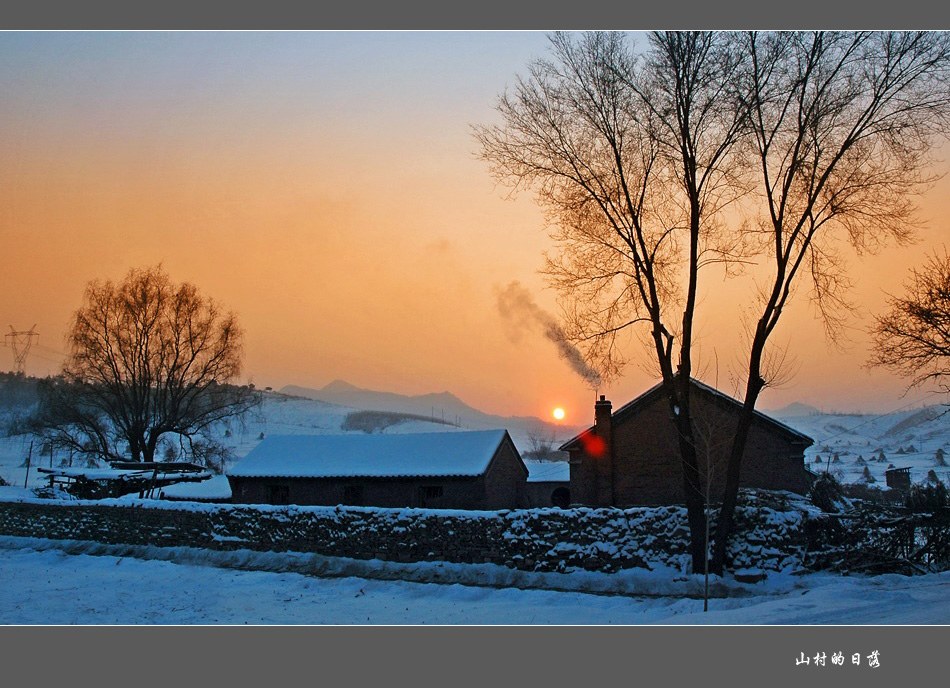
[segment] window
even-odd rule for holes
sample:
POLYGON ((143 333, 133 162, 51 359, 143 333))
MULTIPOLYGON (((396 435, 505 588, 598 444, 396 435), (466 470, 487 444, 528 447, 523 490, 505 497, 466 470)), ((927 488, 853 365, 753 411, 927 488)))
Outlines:
POLYGON ((363 487, 360 485, 345 485, 343 491, 343 498, 342 503, 345 505, 350 505, 359 506, 363 505, 363 487))

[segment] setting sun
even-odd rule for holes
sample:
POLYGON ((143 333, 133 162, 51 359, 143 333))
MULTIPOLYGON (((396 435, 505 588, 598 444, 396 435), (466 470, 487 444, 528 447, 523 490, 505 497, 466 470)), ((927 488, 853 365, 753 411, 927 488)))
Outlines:
POLYGON ((552 412, 552 416, 557 420, 563 420, 565 417, 565 410, 560 407, 556 407, 552 412))

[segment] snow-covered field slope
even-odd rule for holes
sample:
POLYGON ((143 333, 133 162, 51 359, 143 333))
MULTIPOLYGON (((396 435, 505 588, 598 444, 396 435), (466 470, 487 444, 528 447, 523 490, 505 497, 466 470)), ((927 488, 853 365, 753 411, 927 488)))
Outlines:
MULTIPOLYGON (((694 594, 699 582, 671 583, 669 577, 634 589, 654 591, 656 597, 592 594, 610 588, 605 581, 572 574, 563 591, 552 590, 548 580, 534 587, 505 577, 514 573, 473 568, 440 578, 482 585, 436 583, 439 571, 418 566, 402 581, 380 579, 379 570, 348 569, 331 571, 331 578, 306 575, 275 560, 249 570, 235 570, 230 563, 200 559, 208 553, 182 557, 171 551, 149 559, 105 554, 64 553, 55 542, 29 544, 0 537, 0 624, 168 624, 703 624, 950 624, 950 573, 905 578, 900 576, 844 577, 834 575, 776 576, 746 589, 717 582, 711 613, 702 614, 702 602, 683 593, 694 594)), ((816 439, 806 458, 812 471, 832 470, 847 482, 860 480, 865 467, 881 485, 888 465, 910 468, 913 481, 924 481, 931 468, 948 483, 950 469, 935 465, 938 448, 950 455, 950 415, 940 406, 880 416, 817 413, 777 418, 816 439)), ((220 436, 237 461, 259 444, 262 435, 337 434, 350 408, 304 399, 269 394, 262 408, 220 436)), ((35 467, 49 465, 50 457, 39 451, 39 442, 27 435, 0 437, 0 476, 21 489, 27 476, 24 460, 34 440, 33 465, 27 482, 32 487, 44 484, 35 467)), ((386 433, 447 431, 446 425, 415 421, 388 427, 386 433)), ((529 438, 515 434, 512 438, 523 452, 530 448, 529 438)), ((66 456, 57 452, 51 461, 57 466, 66 456)))
POLYGON ((933 470, 941 481, 950 485, 950 467, 937 465, 936 455, 939 449, 946 453, 945 463, 950 465, 950 408, 936 405, 882 415, 871 415, 820 413, 776 418, 814 439, 814 444, 806 453, 806 466, 816 473, 831 471, 840 481, 845 483, 864 482, 862 477, 866 466, 876 485, 883 486, 885 470, 892 465, 896 468, 910 467, 912 482, 926 481, 929 470, 933 470))
MULTIPOLYGON (((816 442, 806 453, 806 464, 813 472, 833 471, 842 482, 862 482, 865 466, 877 484, 884 485, 884 473, 888 466, 910 467, 913 482, 923 482, 931 469, 946 483, 950 483, 950 467, 937 465, 936 456, 938 448, 947 454, 945 462, 950 465, 950 414, 947 407, 938 405, 883 415, 822 413, 774 414, 777 419, 813 438, 816 442)), ((258 445, 261 435, 340 434, 343 421, 354 409, 329 403, 274 393, 266 395, 263 405, 241 422, 220 431, 219 439, 230 448, 233 458, 230 466, 258 445)), ((28 435, 17 435, 12 437, 0 436, 0 476, 13 485, 23 486, 27 476, 24 461, 34 438, 28 435)), ((453 426, 415 420, 386 427, 385 434, 453 431, 453 426)), ((34 440, 33 465, 28 482, 31 487, 43 485, 43 477, 35 471, 35 466, 49 466, 50 455, 40 452, 40 443, 34 440)), ((531 439, 517 428, 508 430, 522 454, 532 448, 531 439)), ((51 459, 55 466, 69 456, 57 451, 51 459)), ((570 438, 566 435, 554 438, 557 444, 570 438)))
POLYGON ((702 612, 702 600, 682 597, 637 597, 545 590, 368 579, 354 576, 323 578, 291 572, 248 571, 210 566, 106 555, 68 554, 56 548, 35 549, 5 538, 0 539, 0 624, 586 624, 950 624, 950 572, 909 578, 899 576, 851 577, 817 574, 781 580, 761 590, 762 594, 711 599, 709 613, 702 612))
MULTIPOLYGON (((219 429, 218 439, 230 449, 233 458, 227 467, 233 465, 258 445, 263 436, 280 435, 342 434, 342 422, 354 409, 318 401, 268 393, 262 406, 248 415, 242 423, 233 423, 230 427, 219 429)), ((37 466, 59 466, 61 462, 70 460, 68 452, 55 451, 52 458, 41 450, 41 441, 27 433, 10 437, 0 435, 0 476, 12 485, 20 486, 39 487, 45 484, 45 478, 35 470, 37 466), (28 476, 25 462, 33 442, 32 466, 28 476)), ((468 429, 415 420, 387 427, 384 434, 396 434, 430 432, 445 432, 468 429)), ((526 437, 513 434, 512 438, 521 451, 531 448, 526 437)))

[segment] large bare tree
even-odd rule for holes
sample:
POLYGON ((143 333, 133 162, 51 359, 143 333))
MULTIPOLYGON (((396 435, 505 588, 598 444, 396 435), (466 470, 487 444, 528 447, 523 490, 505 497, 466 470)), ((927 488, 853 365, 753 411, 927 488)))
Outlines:
POLYGON ((888 301, 889 310, 876 318, 872 329, 873 341, 873 353, 869 363, 892 369, 909 378, 912 386, 933 382, 942 387, 945 392, 950 392, 950 288, 950 256, 945 249, 942 255, 934 252, 921 267, 913 269, 902 296, 891 296, 888 301))
MULTIPOLYGON (((61 375, 45 384, 38 420, 41 428, 53 440, 76 451, 112 460, 154 461, 160 438, 171 433, 190 444, 214 425, 243 414, 260 401, 251 387, 233 385, 242 368, 242 331, 234 314, 223 312, 213 300, 203 296, 192 283, 174 284, 161 267, 131 270, 121 283, 94 281, 87 286, 83 305, 76 311, 67 338, 69 354, 61 375)), ((206 437, 199 445, 208 446, 206 437)))
POLYGON ((810 283, 813 300, 834 338, 846 314, 848 280, 841 244, 849 244, 862 253, 913 236, 913 195, 927 186, 933 141, 947 130, 948 35, 928 32, 782 32, 752 33, 664 32, 651 34, 648 51, 638 56, 620 34, 554 35, 552 59, 539 61, 497 105, 505 124, 477 129, 483 153, 497 176, 518 188, 533 187, 551 218, 559 251, 546 268, 550 279, 566 298, 567 332, 608 375, 617 373, 624 362, 617 334, 642 322, 659 368, 678 433, 695 571, 703 564, 702 476, 697 463, 697 440, 688 398, 700 270, 711 262, 741 263, 754 256, 760 293, 740 308, 752 315, 742 412, 734 432, 714 541, 712 571, 721 573, 734 517, 742 460, 759 395, 774 377, 769 364, 784 357, 768 346, 799 281, 810 283), (739 197, 750 221, 727 225, 720 211, 739 197))
POLYGON ((914 197, 930 182, 933 143, 948 131, 950 58, 950 34, 928 32, 785 32, 742 35, 742 48, 747 57, 743 89, 748 95, 752 173, 758 177, 757 196, 762 208, 754 228, 763 240, 759 254, 771 271, 753 308, 759 311, 750 338, 743 411, 738 424, 726 474, 725 491, 717 522, 712 568, 721 574, 738 494, 740 468, 757 399, 768 382, 769 342, 798 283, 807 282, 830 337, 837 337, 847 306, 848 273, 838 246, 850 244, 857 252, 874 251, 890 241, 905 242, 914 235, 914 197))
POLYGON ((588 361, 607 379, 625 363, 617 335, 640 323, 649 348, 653 351, 677 430, 683 467, 683 487, 689 517, 694 570, 703 566, 705 525, 703 484, 694 441, 689 402, 693 334, 700 270, 709 263, 734 259, 732 236, 718 221, 721 209, 741 193, 734 174, 734 152, 742 131, 744 104, 734 91, 741 61, 728 34, 667 32, 651 35, 651 49, 645 56, 634 53, 628 37, 617 33, 586 33, 576 39, 562 32, 551 37, 552 59, 539 60, 497 104, 504 124, 476 128, 483 156, 496 176, 516 188, 533 188, 552 221, 553 237, 561 250, 546 266, 551 283, 566 297, 568 336, 585 346, 588 361))

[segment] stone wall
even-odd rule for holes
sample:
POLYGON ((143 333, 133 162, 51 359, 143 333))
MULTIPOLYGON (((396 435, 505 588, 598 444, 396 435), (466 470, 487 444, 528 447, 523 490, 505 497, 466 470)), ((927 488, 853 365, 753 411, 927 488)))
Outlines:
MULTIPOLYGON (((685 512, 681 507, 618 509, 541 509, 497 512, 341 507, 259 506, 106 501, 65 502, 34 500, 23 502, 0 502, 0 535, 166 547, 185 546, 221 550, 294 551, 360 559, 378 559, 401 562, 438 561, 461 563, 491 563, 528 571, 590 570, 611 572, 634 567, 654 568, 664 566, 686 572, 688 534, 685 512)), ((758 506, 739 508, 739 529, 731 554, 735 568, 787 569, 799 566, 804 545, 804 510, 758 506)))

